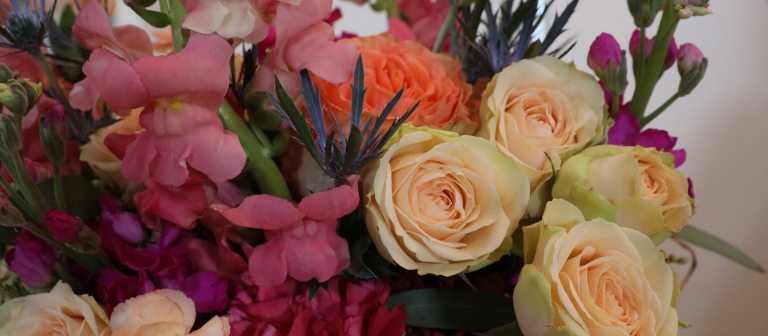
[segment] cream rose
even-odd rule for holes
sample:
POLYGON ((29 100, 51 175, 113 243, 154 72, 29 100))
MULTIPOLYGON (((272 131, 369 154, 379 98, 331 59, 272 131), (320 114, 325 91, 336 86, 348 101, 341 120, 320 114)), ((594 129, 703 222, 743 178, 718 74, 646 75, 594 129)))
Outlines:
POLYGON ((384 257, 406 269, 416 270, 421 274, 455 275, 461 272, 482 267, 509 253, 512 246, 512 232, 517 228, 529 198, 529 185, 526 177, 512 160, 498 152, 493 144, 480 138, 426 128, 415 128, 407 125, 400 128, 382 157, 366 171, 364 189, 366 196, 366 223, 376 247, 384 257))
POLYGON ((579 207, 588 219, 600 217, 624 227, 632 228, 651 236, 658 241, 667 237, 670 233, 679 232, 693 214, 693 202, 688 193, 688 181, 682 173, 674 169, 674 159, 670 154, 643 147, 632 147, 605 145, 590 148, 568 160, 563 166, 554 185, 552 193, 554 197, 565 199, 579 207))
POLYGON ((50 292, 16 298, 4 303, 0 308, 0 335, 29 335, 33 336, 54 335, 104 336, 110 335, 106 314, 93 298, 87 295, 75 295, 70 286, 60 281, 50 292))
POLYGON ((122 176, 121 171, 122 160, 113 153, 105 143, 107 136, 114 134, 128 135, 140 132, 142 128, 139 123, 140 110, 134 110, 129 116, 120 120, 109 126, 100 129, 89 137, 90 141, 80 148, 80 161, 87 163, 101 180, 111 185, 118 187, 123 190, 128 189, 129 183, 126 178, 122 176))
POLYGON ((523 270, 513 296, 518 325, 526 336, 553 335, 643 335, 666 336, 676 335, 678 323, 676 305, 678 290, 675 275, 662 254, 648 237, 637 231, 619 226, 601 219, 586 221, 577 208, 566 201, 556 199, 547 204, 542 221, 524 229, 526 265, 523 270))
POLYGON ((227 318, 214 317, 196 331, 190 333, 195 321, 196 313, 193 301, 180 291, 168 289, 162 289, 132 298, 116 306, 110 319, 110 325, 113 331, 112 336, 174 335, 183 336, 227 336, 230 332, 230 326, 227 318))
POLYGON ((514 159, 529 177, 533 192, 552 175, 552 169, 559 169, 561 162, 603 137, 604 97, 601 88, 593 76, 578 70, 571 64, 567 64, 555 58, 542 56, 512 64, 496 75, 487 86, 483 94, 480 110, 481 125, 477 135, 495 143, 501 152, 514 159))

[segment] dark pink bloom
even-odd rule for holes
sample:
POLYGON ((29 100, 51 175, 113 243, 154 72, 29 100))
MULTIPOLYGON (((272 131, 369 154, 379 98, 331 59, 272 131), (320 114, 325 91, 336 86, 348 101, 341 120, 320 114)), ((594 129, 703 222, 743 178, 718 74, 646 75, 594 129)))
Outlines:
POLYGON ((221 277, 216 273, 212 271, 202 271, 193 274, 185 279, 180 289, 195 302, 196 310, 203 312, 220 311, 226 308, 229 303, 229 298, 226 294, 227 288, 227 281, 221 277))
POLYGON ((336 277, 327 282, 327 289, 319 288, 315 297, 309 300, 310 285, 306 283, 300 284, 292 280, 276 287, 260 288, 251 288, 241 292, 235 298, 228 314, 233 336, 274 335, 301 336, 305 335, 372 336, 399 336, 404 334, 406 314, 402 308, 387 309, 385 305, 391 291, 384 281, 367 281, 353 282, 336 277))
POLYGON ((359 202, 357 178, 350 178, 349 184, 307 196, 297 205, 283 199, 268 195, 257 195, 248 197, 236 208, 231 208, 221 205, 213 205, 226 219, 238 226, 265 230, 267 242, 253 248, 249 256, 249 273, 252 280, 257 286, 275 286, 284 282, 288 276, 299 281, 307 281, 314 279, 322 282, 327 280, 349 265, 349 252, 347 242, 336 234, 337 220, 355 210, 359 202))
POLYGON ((617 72, 622 62, 622 50, 615 38, 611 35, 606 33, 601 33, 594 41, 591 45, 589 50, 587 62, 589 67, 596 73, 599 74, 604 73, 611 69, 617 72))
POLYGON ((136 214, 123 211, 118 200, 110 196, 103 195, 99 197, 99 203, 102 210, 101 212, 102 220, 108 222, 117 236, 128 243, 137 245, 142 243, 147 239, 144 230, 143 225, 136 214))
POLYGON ((695 45, 691 43, 685 43, 680 47, 679 54, 678 65, 680 72, 684 74, 689 72, 695 67, 703 63, 705 58, 703 54, 699 48, 695 45))
POLYGON ((78 236, 81 230, 84 226, 82 220, 68 213, 53 209, 47 211, 43 220, 43 224, 49 233, 56 239, 65 243, 73 243, 79 240, 78 236))
POLYGON ((355 61, 355 49, 351 44, 336 43, 334 30, 331 25, 324 21, 331 12, 332 0, 316 0, 312 1, 302 1, 297 5, 278 3, 275 23, 275 45, 254 76, 255 90, 274 92, 274 80, 277 75, 287 92, 292 95, 298 93, 300 87, 298 73, 303 69, 307 69, 324 80, 334 83, 341 83, 349 78, 355 61))
POLYGON ((9 269, 18 276, 28 287, 44 287, 51 284, 54 280, 52 268, 56 260, 56 255, 54 249, 48 244, 26 231, 22 231, 16 238, 14 247, 6 256, 6 261, 9 265, 9 269))
POLYGON ((684 163, 686 159, 686 151, 683 149, 675 149, 677 142, 677 138, 670 135, 667 131, 656 129, 650 129, 642 130, 641 124, 635 116, 628 112, 620 112, 614 119, 615 123, 608 133, 608 143, 611 144, 629 146, 641 146, 651 148, 670 153, 675 157, 675 166, 678 167, 684 163))

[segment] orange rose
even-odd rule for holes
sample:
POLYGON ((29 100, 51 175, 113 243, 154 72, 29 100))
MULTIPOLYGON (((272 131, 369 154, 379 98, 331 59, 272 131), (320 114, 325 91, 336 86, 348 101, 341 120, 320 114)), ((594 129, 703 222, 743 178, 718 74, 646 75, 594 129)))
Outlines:
MULTIPOLYGON (((457 60, 446 55, 434 53, 415 41, 402 41, 390 34, 385 33, 375 36, 349 39, 341 41, 355 45, 363 58, 365 70, 365 83, 367 90, 364 106, 364 113, 375 116, 379 114, 400 89, 405 89, 403 96, 390 117, 392 119, 402 116, 411 106, 420 100, 420 105, 409 121, 414 125, 453 130, 459 133, 473 133, 477 124, 477 118, 468 106, 472 95, 472 86, 464 81, 461 64, 457 60)), ((320 80, 318 83, 322 97, 327 109, 336 116, 337 120, 343 125, 349 120, 352 95, 351 85, 354 79, 349 78, 345 83, 335 84, 320 80)))

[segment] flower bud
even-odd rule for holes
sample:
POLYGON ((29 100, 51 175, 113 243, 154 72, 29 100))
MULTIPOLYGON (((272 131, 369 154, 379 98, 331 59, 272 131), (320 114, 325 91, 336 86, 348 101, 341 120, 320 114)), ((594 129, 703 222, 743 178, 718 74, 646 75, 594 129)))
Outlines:
POLYGON ((606 33, 601 33, 592 44, 589 51, 587 63, 604 84, 606 89, 612 93, 622 95, 626 87, 626 59, 623 52, 615 38, 611 35, 606 33))
POLYGON ((38 101, 39 101, 43 94, 43 88, 41 83, 35 83, 28 80, 21 80, 20 83, 25 89, 27 96, 27 104, 30 108, 36 105, 38 101))
POLYGON ((639 28, 649 27, 654 21, 657 14, 661 7, 661 0, 627 0, 630 12, 634 19, 635 25, 639 28))
MULTIPOLYGON (((674 38, 673 37, 668 47, 664 63, 664 70, 668 69, 677 62, 678 54, 678 48, 674 38)), ((632 35, 630 41, 630 52, 634 60, 638 60, 640 56, 640 35, 639 30, 635 30, 632 35)), ((655 39, 645 38, 643 52, 645 62, 649 58, 653 50, 655 39)))
POLYGON ((675 7, 677 14, 680 19, 686 19, 695 16, 703 16, 708 15, 714 13, 709 8, 709 0, 677 0, 675 7))
POLYGON ((66 149, 65 142, 67 131, 67 126, 65 116, 65 111, 63 105, 57 104, 50 108, 46 116, 40 118, 40 125, 39 130, 41 142, 44 150, 49 159, 56 165, 62 165, 66 156, 66 149))
POLYGON ((0 83, 5 83, 14 78, 14 73, 6 64, 0 63, 0 83))
POLYGON ((53 237, 59 241, 66 243, 73 243, 78 241, 78 237, 80 232, 84 226, 82 220, 68 213, 53 209, 46 211, 43 221, 43 225, 53 237))
POLYGON ((0 103, 14 113, 22 115, 26 114, 30 107, 26 90, 24 86, 18 81, 12 79, 6 83, 0 84, 0 103))
POLYGON ((693 44, 687 43, 680 47, 678 62, 678 68, 681 78, 680 84, 678 90, 678 94, 682 97, 691 93, 704 77, 708 64, 708 60, 704 56, 700 49, 693 44))
POLYGON ((0 145, 0 151, 4 155, 11 155, 20 152, 22 149, 22 137, 20 127, 11 116, 4 116, 0 121, 0 141, 3 141, 0 145))

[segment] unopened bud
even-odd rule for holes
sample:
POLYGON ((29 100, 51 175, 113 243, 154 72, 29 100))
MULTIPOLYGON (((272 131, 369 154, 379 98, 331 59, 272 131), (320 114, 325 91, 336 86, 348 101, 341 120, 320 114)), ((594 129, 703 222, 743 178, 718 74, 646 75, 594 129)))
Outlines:
POLYGON ((20 83, 25 89, 27 97, 27 105, 31 110, 31 107, 35 106, 42 96, 43 94, 43 88, 41 83, 37 83, 26 80, 21 80, 20 83))
POLYGON ((7 227, 22 227, 27 223, 23 216, 18 209, 11 204, 8 199, 4 197, 0 197, 0 226, 7 227))
POLYGON ((633 16, 636 27, 641 28, 645 28, 652 25, 659 10, 660 10, 662 1, 660 0, 627 0, 631 15, 633 16))
POLYGON ((67 126, 65 116, 65 109, 61 104, 57 104, 48 110, 48 114, 40 118, 40 125, 39 130, 42 146, 47 156, 55 165, 62 165, 66 157, 66 151, 65 142, 67 131, 67 126))
POLYGON ((709 0, 678 0, 674 7, 677 13, 678 17, 682 19, 686 19, 695 16, 702 16, 709 15, 713 13, 713 11, 709 9, 709 0))
POLYGON ((597 37, 590 47, 587 63, 604 84, 606 88, 612 93, 622 95, 626 87, 626 58, 617 41, 611 34, 603 33, 597 37))
POLYGON ((21 151, 23 142, 20 127, 16 122, 12 116, 4 116, 0 121, 0 140, 2 143, 0 146, 3 155, 13 155, 21 151))
POLYGON ((5 83, 10 80, 14 78, 14 72, 6 65, 2 63, 0 63, 0 83, 5 83))
POLYGON ((27 113, 30 106, 28 103, 28 98, 25 87, 18 81, 13 79, 5 83, 0 83, 0 103, 13 113, 23 115, 27 113))
POLYGON ((678 90, 678 95, 683 96, 690 94, 701 81, 705 75, 708 64, 708 60, 704 56, 700 49, 692 43, 685 43, 680 49, 678 63, 678 68, 681 78, 680 84, 678 90))

